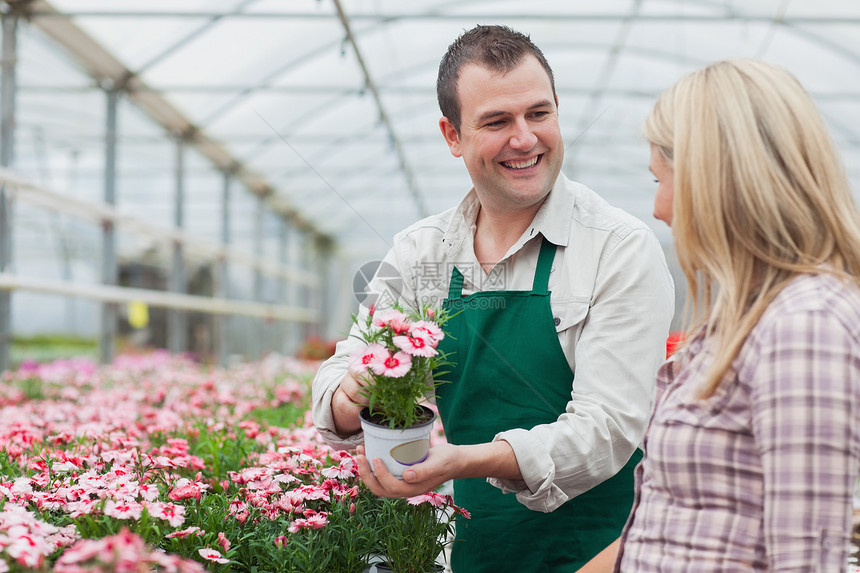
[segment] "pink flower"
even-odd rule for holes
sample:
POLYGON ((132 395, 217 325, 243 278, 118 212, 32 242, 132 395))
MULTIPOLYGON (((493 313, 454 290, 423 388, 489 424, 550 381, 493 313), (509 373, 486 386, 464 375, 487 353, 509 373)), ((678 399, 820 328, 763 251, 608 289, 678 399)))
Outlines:
POLYGON ((321 473, 324 477, 335 479, 345 479, 353 477, 356 475, 355 461, 351 458, 346 458, 337 466, 333 466, 322 470, 321 473))
POLYGON ((150 567, 150 570, 180 573, 206 573, 205 568, 199 563, 190 559, 184 559, 176 555, 169 555, 160 550, 156 550, 151 552, 148 556, 149 563, 153 565, 160 566, 160 568, 156 568, 150 567))
POLYGON ((374 315, 372 325, 379 327, 390 327, 395 333, 400 334, 408 332, 410 325, 408 315, 395 309, 390 309, 374 315))
POLYGON ((327 524, 327 512, 321 512, 317 513, 315 512, 308 516, 307 520, 309 524, 312 528, 317 529, 321 528, 327 524))
POLYGON ((128 519, 139 520, 141 516, 143 508, 141 504, 134 502, 129 502, 109 500, 105 504, 104 515, 118 519, 128 519))
POLYGON ((281 548, 286 546, 288 542, 288 537, 284 535, 283 535, 276 537, 274 541, 275 546, 281 548))
POLYGON ((72 502, 66 505, 66 509, 70 517, 75 518, 85 515, 91 514, 95 508, 97 501, 95 500, 85 499, 78 502, 72 502))
POLYGON ((450 495, 446 495, 448 505, 452 508, 454 512, 461 515, 467 519, 472 518, 469 511, 454 504, 453 497, 450 495))
POLYGON ((245 511, 247 507, 245 502, 239 499, 232 499, 228 507, 229 513, 233 515, 245 511))
POLYGON ((424 339, 428 343, 435 348, 437 346, 438 342, 444 339, 444 334, 440 327, 435 323, 427 321, 418 321, 413 323, 409 331, 410 336, 424 339))
POLYGON ((51 468, 53 472, 57 472, 74 471, 78 469, 76 465, 70 461, 65 461, 63 462, 54 462, 51 468))
MULTIPOLYGON (((115 564, 114 545, 119 549, 128 544, 119 540, 119 535, 97 539, 83 539, 62 554, 58 560, 54 571, 64 573, 77 573, 90 569, 78 564, 94 560, 100 561, 109 564, 115 564)), ((127 548, 123 553, 123 558, 138 560, 138 555, 131 555, 127 548)), ((125 528, 121 534, 126 532, 125 528)))
POLYGON ((10 531, 10 542, 5 549, 7 553, 22 565, 33 568, 41 565, 45 555, 49 555, 53 548, 50 547, 45 540, 40 537, 30 534, 14 534, 10 531))
POLYGON ((370 363, 370 368, 375 374, 393 378, 399 378, 403 376, 410 370, 412 361, 410 355, 402 351, 396 352, 393 356, 386 350, 387 355, 382 360, 376 359, 370 363))
POLYGON ((230 560, 223 558, 220 552, 213 549, 206 548, 198 550, 199 555, 206 560, 218 563, 225 564, 230 562, 230 560))
POLYGON ((412 505, 419 505, 423 503, 428 503, 435 507, 442 507, 447 503, 447 499, 445 495, 440 494, 433 492, 429 492, 424 494, 408 498, 407 497, 407 502, 412 505))
POLYGON ((414 356, 431 357, 437 355, 438 351, 426 340, 419 336, 414 337, 406 336, 396 336, 392 339, 396 346, 408 354, 414 356))
POLYGON ((185 522, 185 512, 186 508, 184 506, 170 503, 156 502, 147 504, 147 508, 151 516, 167 521, 173 527, 179 527, 185 522))
POLYGON ((156 499, 159 495, 159 491, 157 487, 153 485, 149 484, 144 484, 139 486, 138 491, 140 497, 147 501, 152 501, 156 499))
POLYGON ((208 489, 209 485, 194 482, 183 477, 182 479, 178 480, 168 496, 171 501, 179 501, 185 499, 195 499, 199 501, 202 495, 202 492, 208 489))
POLYGON ((231 543, 227 537, 225 536, 223 532, 218 532, 218 543, 226 553, 230 549, 231 543))
POLYGON ((387 349, 382 345, 378 343, 370 343, 363 349, 353 354, 350 361, 349 371, 357 374, 364 372, 374 363, 385 358, 388 354, 387 349))
POLYGON ((321 512, 317 513, 310 510, 310 516, 304 519, 300 518, 293 521, 288 528, 288 532, 295 533, 302 529, 319 529, 323 527, 327 524, 327 512, 321 512))
POLYGON ((19 477, 14 481, 14 485, 12 487, 12 492, 25 495, 33 493, 29 478, 25 477, 19 477))
POLYGON ((172 533, 165 535, 165 538, 182 538, 187 536, 194 535, 199 537, 205 534, 203 530, 196 526, 192 526, 184 530, 172 532, 172 533))

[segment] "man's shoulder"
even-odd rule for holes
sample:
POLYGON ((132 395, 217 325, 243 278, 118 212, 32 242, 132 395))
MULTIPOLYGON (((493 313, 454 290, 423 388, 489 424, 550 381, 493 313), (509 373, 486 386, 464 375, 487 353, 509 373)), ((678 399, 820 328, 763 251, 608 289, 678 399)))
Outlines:
POLYGON ((395 234, 394 239, 396 243, 403 242, 422 242, 428 240, 440 240, 448 228, 456 208, 453 207, 442 212, 424 218, 408 226, 395 234))
POLYGON ((641 220, 625 211, 610 204, 594 191, 585 185, 574 181, 567 181, 566 190, 575 196, 572 224, 595 231, 610 233, 622 239, 631 233, 638 230, 645 230, 650 232, 650 228, 641 220))
POLYGON ((442 212, 426 217, 408 226, 395 234, 393 246, 399 257, 404 260, 417 261, 426 259, 439 260, 444 258, 445 237, 451 224, 451 220, 455 215, 456 208, 452 208, 442 212))

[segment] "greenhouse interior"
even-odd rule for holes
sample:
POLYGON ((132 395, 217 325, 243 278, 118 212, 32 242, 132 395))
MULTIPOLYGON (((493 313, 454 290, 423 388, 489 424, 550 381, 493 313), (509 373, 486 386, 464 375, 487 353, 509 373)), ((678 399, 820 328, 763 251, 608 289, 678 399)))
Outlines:
MULTIPOLYGON (((461 204, 475 180, 445 139, 436 89, 440 62, 454 40, 477 25, 506 26, 529 37, 552 67, 562 151, 561 173, 640 221, 659 246, 674 284, 669 344, 684 337, 687 283, 671 227, 655 216, 655 173, 643 125, 660 95, 688 73, 733 57, 764 62, 788 71, 804 86, 825 123, 856 200, 860 195, 860 3, 850 0, 605 0, 598 2, 453 0, 0 0, 2 51, 0 78, 0 544, 0 571, 241 571, 278 572, 451 571, 454 530, 470 513, 448 481, 421 497, 383 497, 360 477, 357 451, 334 446, 314 428, 314 376, 354 327, 372 278, 392 269, 384 263, 402 229, 461 204), (435 570, 417 564, 421 550, 432 552, 435 570)), ((860 499, 848 496, 849 522, 838 535, 842 570, 859 571, 860 499)), ((778 571, 757 553, 748 571, 778 571)), ((434 448, 447 439, 438 418, 429 441, 434 448)), ((479 571, 455 563, 453 573, 479 571)))

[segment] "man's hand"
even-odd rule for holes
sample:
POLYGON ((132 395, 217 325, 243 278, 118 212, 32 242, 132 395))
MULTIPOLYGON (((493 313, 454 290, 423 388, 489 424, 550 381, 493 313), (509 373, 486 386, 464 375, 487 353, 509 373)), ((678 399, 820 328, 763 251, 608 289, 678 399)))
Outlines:
POLYGON ((331 405, 335 426, 336 433, 342 437, 347 437, 358 432, 361 428, 359 413, 369 403, 369 399, 361 393, 362 388, 367 385, 365 381, 348 373, 343 378, 333 394, 331 405))
POLYGON ((393 498, 400 497, 411 497, 432 491, 445 482, 456 477, 458 463, 459 447, 449 444, 441 444, 430 449, 427 460, 406 469, 401 480, 393 476, 378 457, 372 460, 375 473, 371 472, 370 464, 365 455, 364 446, 358 446, 356 459, 359 467, 359 473, 363 482, 376 496, 393 498))

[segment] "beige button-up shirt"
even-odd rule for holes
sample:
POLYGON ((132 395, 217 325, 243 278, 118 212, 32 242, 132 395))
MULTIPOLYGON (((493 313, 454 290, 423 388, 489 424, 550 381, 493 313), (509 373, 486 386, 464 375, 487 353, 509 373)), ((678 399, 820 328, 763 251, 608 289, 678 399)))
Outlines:
MULTIPOLYGON (((531 509, 547 512, 618 473, 641 442, 654 395, 656 371, 665 358, 667 333, 674 310, 674 287, 659 243, 644 223, 607 203, 591 190, 561 175, 528 229, 490 273, 485 272, 474 255, 473 240, 479 204, 473 189, 456 208, 425 219, 398 233, 380 271, 367 288, 370 295, 358 311, 364 317, 370 301, 380 306, 395 299, 410 309, 422 304, 441 305, 446 297, 453 264, 464 274, 463 296, 486 290, 531 290, 542 236, 558 246, 549 280, 551 305, 560 344, 575 375, 570 400, 555 422, 530 428, 512 428, 495 436, 511 444, 524 479, 515 481, 491 478, 487 481, 506 492, 515 492, 519 501, 531 509)), ((350 355, 363 344, 352 335, 338 344, 335 355, 320 367, 313 384, 313 417, 321 436, 337 447, 352 448, 364 440, 360 433, 343 440, 335 434, 330 404, 333 392, 347 371, 350 355)))

